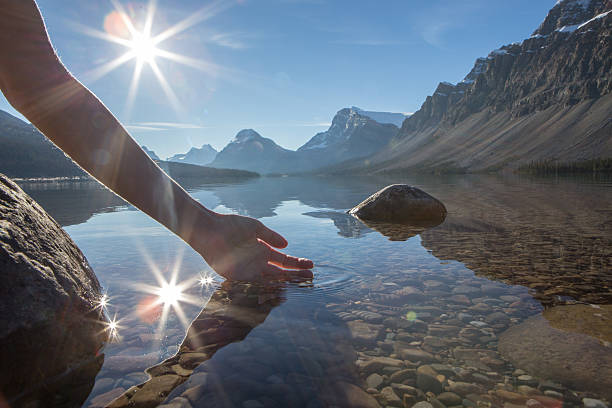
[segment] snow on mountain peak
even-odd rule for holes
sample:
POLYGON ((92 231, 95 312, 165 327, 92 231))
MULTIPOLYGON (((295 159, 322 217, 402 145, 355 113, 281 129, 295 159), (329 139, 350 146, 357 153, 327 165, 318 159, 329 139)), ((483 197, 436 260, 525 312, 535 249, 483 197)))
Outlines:
POLYGON ((240 131, 239 131, 235 137, 235 138, 230 141, 230 143, 244 143, 257 138, 261 137, 257 132, 252 129, 244 129, 240 131))
POLYGON ((558 5, 563 2, 572 3, 576 4, 580 6, 584 9, 587 9, 591 2, 591 0, 557 0, 555 6, 558 5))
POLYGON ((590 20, 597 15, 602 13, 608 11, 607 0, 559 0, 549 12, 545 19, 535 32, 533 33, 532 38, 546 36, 554 32, 571 33, 578 29, 584 23, 590 20))
POLYGON ((147 146, 143 145, 141 147, 144 152, 150 157, 154 160, 160 160, 160 159, 154 151, 147 148, 147 146))

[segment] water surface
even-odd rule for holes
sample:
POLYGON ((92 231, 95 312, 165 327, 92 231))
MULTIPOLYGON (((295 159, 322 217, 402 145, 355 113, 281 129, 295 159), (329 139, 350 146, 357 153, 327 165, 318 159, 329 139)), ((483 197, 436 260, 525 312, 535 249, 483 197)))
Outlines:
MULTIPOLYGON (((290 282, 264 286, 222 282, 196 253, 154 221, 94 183, 26 184, 22 186, 64 227, 86 255, 108 295, 107 314, 117 321, 117 335, 104 349, 104 364, 96 374, 95 384, 83 406, 104 406, 117 397, 114 406, 148 406, 171 401, 179 406, 265 407, 372 406, 411 406, 419 400, 433 400, 434 406, 557 406, 582 406, 584 397, 605 398, 605 367, 586 374, 587 382, 575 378, 570 367, 562 385, 549 381, 549 373, 511 365, 498 351, 500 334, 547 310, 575 304, 590 305, 595 322, 578 330, 596 339, 606 352, 611 347, 604 332, 610 328, 606 306, 612 303, 612 188, 606 181, 485 176, 454 176, 450 177, 374 178, 261 178, 243 182, 219 184, 190 180, 183 183, 196 199, 214 211, 254 216, 289 239, 288 253, 315 260, 313 282, 290 282), (394 182, 410 183, 444 201, 449 213, 443 224, 425 231, 377 231, 348 216, 345 211, 379 189, 394 182), (183 293, 161 305, 159 288, 172 281, 181 286, 183 293), (440 397, 441 386, 454 394, 440 397)), ((576 360, 583 354, 584 343, 576 343, 576 360)), ((69 388, 62 395, 70 402, 69 388)))

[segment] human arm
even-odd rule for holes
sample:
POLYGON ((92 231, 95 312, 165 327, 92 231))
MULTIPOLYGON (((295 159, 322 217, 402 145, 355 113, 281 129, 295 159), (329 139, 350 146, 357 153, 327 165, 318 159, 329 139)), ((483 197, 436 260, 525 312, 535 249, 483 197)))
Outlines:
POLYGON ((55 144, 90 174, 116 193, 175 233, 204 257, 217 273, 229 279, 251 280, 266 275, 277 276, 284 273, 282 268, 297 269, 308 269, 313 266, 311 261, 285 255, 273 249, 287 246, 284 238, 255 219, 233 215, 221 215, 206 208, 196 201, 149 158, 102 102, 68 72, 55 53, 48 37, 42 18, 34 0, 0 0, 0 88, 11 104, 55 144))

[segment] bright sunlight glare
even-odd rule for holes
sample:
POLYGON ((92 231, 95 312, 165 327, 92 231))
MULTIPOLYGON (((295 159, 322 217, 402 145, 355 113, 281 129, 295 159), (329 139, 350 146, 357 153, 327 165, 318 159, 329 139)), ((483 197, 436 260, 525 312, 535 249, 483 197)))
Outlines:
POLYGON ((152 38, 145 33, 135 33, 130 43, 130 48, 134 53, 138 61, 150 63, 154 61, 154 58, 158 55, 158 51, 152 38))
POLYGON ((166 305, 176 306, 181 299, 183 294, 181 288, 177 285, 172 282, 168 283, 164 283, 159 289, 157 293, 160 302, 166 305))
POLYGON ((105 331, 107 331, 108 332, 109 340, 117 340, 119 339, 119 335, 118 330, 120 326, 116 316, 109 320, 110 321, 106 324, 105 331))
POLYGON ((108 298, 106 294, 105 294, 100 298, 99 302, 99 306, 102 307, 102 308, 107 306, 108 304, 108 298))
POLYGON ((156 8, 156 0, 149 0, 148 6, 142 31, 138 30, 135 22, 118 0, 110 0, 115 9, 106 17, 104 31, 74 23, 84 34, 127 47, 127 52, 110 61, 95 68, 86 75, 89 81, 95 81, 131 60, 136 60, 126 102, 126 112, 128 117, 137 94, 142 70, 144 66, 150 67, 171 104, 178 114, 182 110, 178 99, 157 63, 157 57, 173 61, 199 70, 206 74, 213 76, 217 75, 221 68, 215 64, 177 54, 167 50, 158 48, 158 44, 201 22, 210 18, 232 5, 234 1, 218 0, 214 1, 193 13, 188 17, 155 36, 151 34, 156 8))
POLYGON ((212 276, 208 275, 202 275, 199 280, 200 285, 203 286, 207 286, 211 285, 214 281, 212 276))

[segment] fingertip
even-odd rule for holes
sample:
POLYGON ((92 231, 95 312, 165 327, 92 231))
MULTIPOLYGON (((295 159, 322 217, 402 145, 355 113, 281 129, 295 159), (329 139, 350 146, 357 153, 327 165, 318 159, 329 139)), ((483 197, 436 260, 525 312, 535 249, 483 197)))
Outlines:
POLYGON ((311 269, 315 266, 314 265, 313 261, 305 258, 300 258, 300 262, 301 266, 305 269, 311 269))
POLYGON ((266 227, 262 223, 262 227, 259 238, 263 240, 271 246, 277 248, 281 248, 279 249, 285 248, 288 244, 287 240, 283 236, 276 232, 266 227))
POLYGON ((288 241, 282 236, 278 234, 279 240, 277 248, 281 249, 287 247, 288 245, 288 241))

